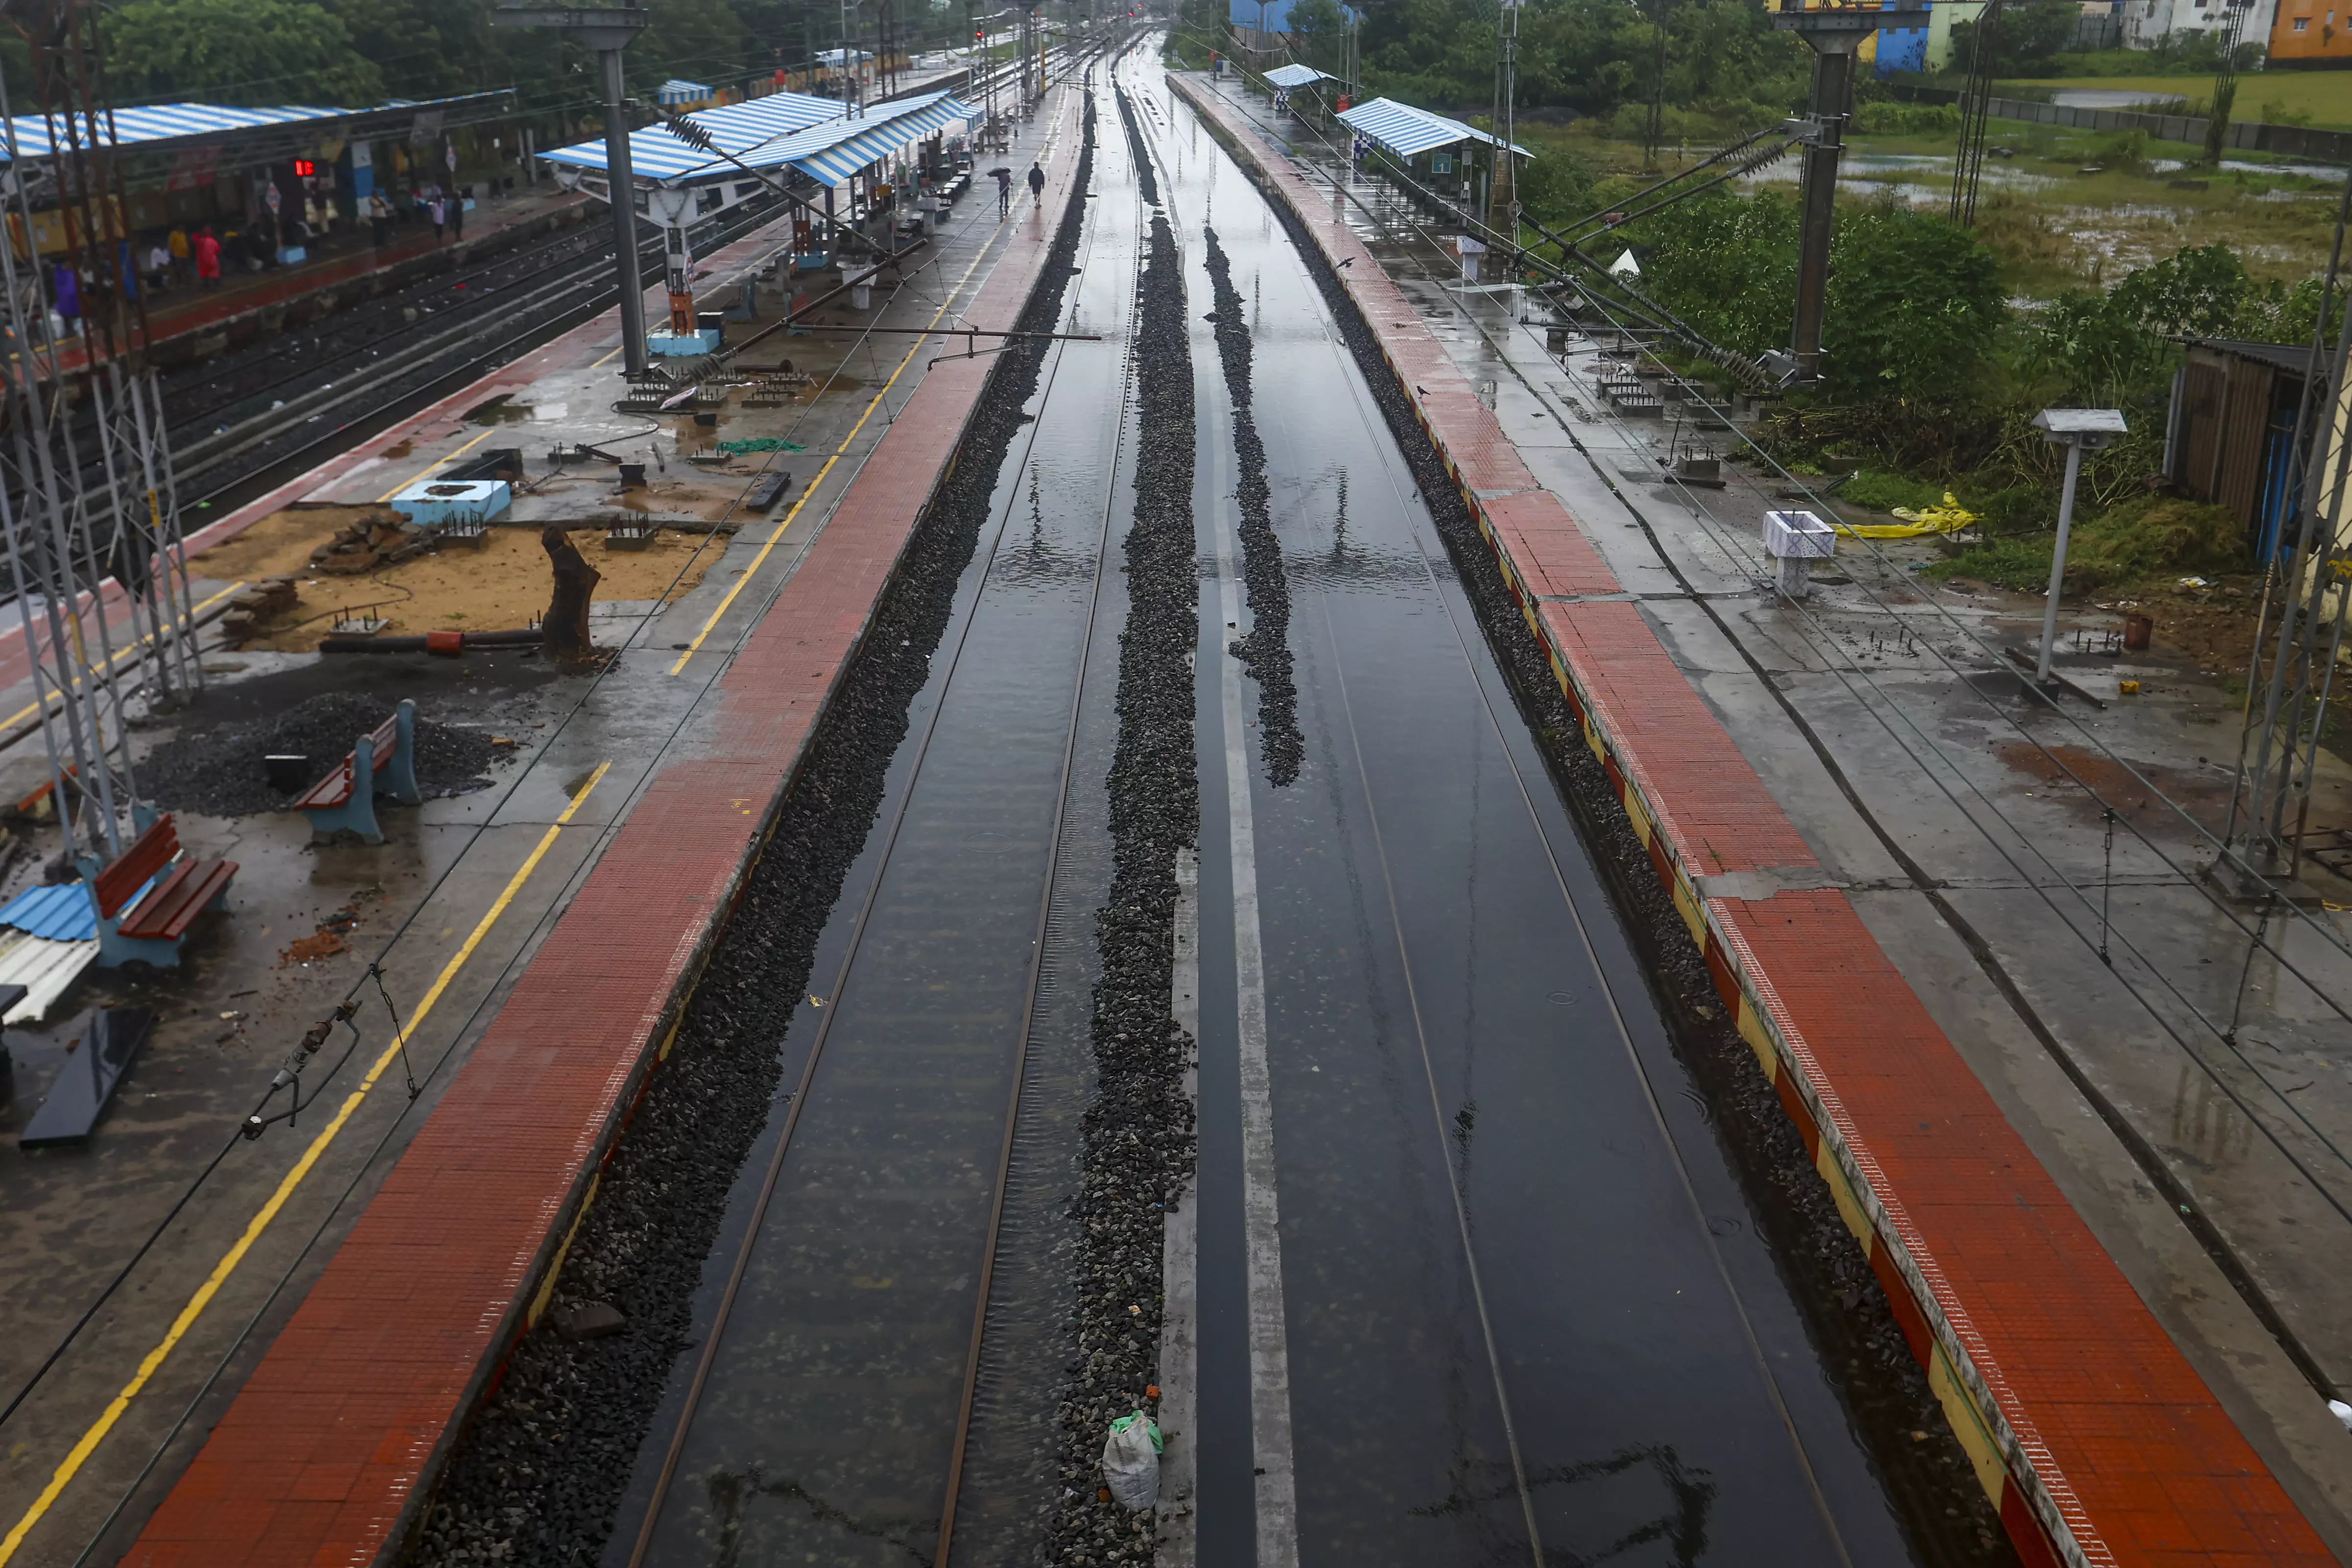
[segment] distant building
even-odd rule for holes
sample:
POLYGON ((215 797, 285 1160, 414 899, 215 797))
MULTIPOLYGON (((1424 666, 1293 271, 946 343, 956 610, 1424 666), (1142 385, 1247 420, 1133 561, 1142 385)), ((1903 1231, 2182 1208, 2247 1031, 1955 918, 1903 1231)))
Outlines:
MULTIPOLYGON (((2163 37, 2175 33, 2220 32, 2234 10, 2237 16, 2241 41, 2267 46, 2277 52, 2271 41, 2274 24, 2282 10, 2290 10, 2299 0, 2114 0, 2113 9, 2126 47, 2152 48, 2163 37)), ((2345 0, 2319 0, 2319 8, 2324 12, 2345 0)))
POLYGON ((2273 59, 2314 61, 2352 58, 2352 10, 2347 10, 2347 0, 2272 0, 2273 15, 2266 37, 2268 55, 2273 59))
POLYGON ((1963 23, 1978 23, 1986 8, 1985 0, 1942 0, 1931 5, 1925 52, 1924 68, 1930 72, 1937 72, 1957 66, 1965 68, 1969 62, 1955 58, 1953 29, 1963 23))

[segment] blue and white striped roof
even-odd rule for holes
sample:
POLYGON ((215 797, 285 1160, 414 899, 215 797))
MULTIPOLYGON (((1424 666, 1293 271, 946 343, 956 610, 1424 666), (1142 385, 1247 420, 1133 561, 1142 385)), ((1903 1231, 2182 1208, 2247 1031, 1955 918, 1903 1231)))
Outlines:
MULTIPOLYGON (((858 116, 844 119, 839 100, 781 92, 740 104, 693 112, 690 121, 746 165, 758 170, 791 166, 828 185, 838 185, 856 171, 950 122, 974 118, 975 111, 944 90, 872 107, 858 116)), ((640 179, 671 184, 727 178, 738 165, 688 145, 658 125, 630 133, 632 173, 640 179)), ((607 170, 604 142, 600 138, 540 154, 547 162, 598 171, 607 170)))
MULTIPOLYGON (((1412 158, 1430 150, 1470 141, 1498 147, 1502 142, 1488 133, 1441 115, 1381 97, 1340 112, 1338 118, 1400 158, 1412 158)), ((1524 157, 1534 155, 1514 142, 1509 150, 1524 157)))
POLYGON ((714 95, 711 86, 679 79, 670 79, 663 83, 657 91, 658 101, 666 106, 682 105, 709 100, 714 95))
MULTIPOLYGON (((349 116, 353 110, 308 106, 244 109, 190 103, 169 103, 116 110, 112 115, 114 146, 166 141, 175 138, 349 116)), ((1 132, 8 159, 50 156, 56 142, 89 144, 89 122, 80 121, 69 128, 61 115, 53 122, 35 114, 11 117, 1 132)))
MULTIPOLYGON (((168 143, 175 141, 312 121, 348 121, 412 110, 433 110, 505 94, 482 94, 426 100, 398 100, 365 109, 293 105, 265 108, 239 108, 185 102, 121 108, 113 110, 111 146, 123 147, 168 143)), ((0 123, 0 162, 50 156, 57 143, 89 143, 89 121, 79 120, 69 128, 63 116, 18 115, 0 123)))
POLYGON ((1320 80, 1337 80, 1341 79, 1303 64, 1293 64, 1275 68, 1265 73, 1265 79, 1273 86, 1284 89, 1295 89, 1307 86, 1320 80))

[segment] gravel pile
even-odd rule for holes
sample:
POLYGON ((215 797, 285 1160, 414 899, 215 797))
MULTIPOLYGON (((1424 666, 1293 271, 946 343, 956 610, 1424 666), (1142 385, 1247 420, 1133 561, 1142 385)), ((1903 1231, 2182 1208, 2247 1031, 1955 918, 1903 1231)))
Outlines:
POLYGON ((1146 203, 1156 208, 1160 204, 1156 175, 1131 102, 1122 89, 1114 88, 1130 153, 1131 161, 1141 195, 1146 203))
POLYGON ((1500 665, 1623 915, 1669 1019, 1675 1051, 1712 1110, 1711 1120, 1753 1200, 1749 1212, 1783 1268, 1808 1327, 1920 1562, 1956 1568, 2014 1564, 2017 1559, 1872 1270, 1768 1080, 1717 994, 1704 962, 1598 760, 1577 739, 1581 733, 1543 652, 1513 600, 1496 560, 1364 321, 1310 234, 1285 202, 1269 201, 1324 295, 1414 478, 1500 665))
POLYGON ((1270 521, 1270 489, 1265 478, 1265 452, 1252 414, 1253 345, 1243 300, 1232 284, 1230 264, 1213 229, 1205 229, 1206 264, 1214 289, 1215 310, 1210 316, 1230 398, 1239 474, 1237 489, 1244 584, 1253 623, 1249 633, 1228 645, 1260 689, 1259 741, 1270 784, 1279 787, 1296 780, 1304 753, 1304 740, 1297 724, 1293 655, 1287 644, 1290 596, 1280 542, 1270 521))
POLYGON ((1181 252, 1164 218, 1153 216, 1139 320, 1137 510, 1123 544, 1130 611, 1121 639, 1117 707, 1119 729, 1109 780, 1114 867, 1110 895, 1097 921, 1100 967, 1092 1026, 1098 1095, 1084 1119, 1082 1190, 1073 1209, 1083 1228, 1074 1282, 1072 1373, 1060 1405, 1060 1491, 1047 1501, 1044 1562, 1059 1564, 1148 1562, 1153 1553, 1149 1520, 1102 1498, 1099 1458, 1108 1421, 1136 1407, 1153 1408, 1144 1391, 1158 1383, 1165 1215, 1194 1166, 1193 1113, 1182 1081, 1194 1045, 1171 1017, 1177 853, 1199 841, 1192 657, 1199 633, 1195 527, 1192 506, 1195 450, 1195 410, 1181 252))
MULTIPOLYGON (((307 755, 312 762, 300 789, 306 789, 354 748, 355 742, 394 715, 395 704, 359 693, 321 693, 271 719, 230 728, 196 730, 159 744, 137 767, 142 791, 165 809, 226 817, 282 811, 300 790, 284 795, 271 788, 265 775, 264 757, 271 755, 307 755)), ((488 771, 503 756, 487 731, 433 721, 419 715, 415 727, 415 767, 420 790, 429 798, 463 794, 488 784, 488 771)))
MULTIPOLYGON (((908 547, 853 670, 832 704, 688 1008, 671 1054, 651 1079, 574 1237, 542 1327, 516 1345, 499 1385, 460 1437, 401 1562, 422 1568, 489 1562, 560 1568, 598 1562, 663 1388, 693 1329, 691 1303, 740 1170, 782 1085, 784 1033, 807 988, 816 943, 881 806, 886 776, 950 616, 956 588, 988 515, 998 474, 1045 357, 1042 340, 1017 340, 1001 356, 951 473, 908 547), (595 1338, 564 1338, 556 1321, 601 1303, 621 1313, 624 1331, 595 1338)), ((1046 332, 1058 318, 1084 208, 1075 201, 1018 328, 1046 332)), ((1091 116, 1078 174, 1083 187, 1091 160, 1091 116)))

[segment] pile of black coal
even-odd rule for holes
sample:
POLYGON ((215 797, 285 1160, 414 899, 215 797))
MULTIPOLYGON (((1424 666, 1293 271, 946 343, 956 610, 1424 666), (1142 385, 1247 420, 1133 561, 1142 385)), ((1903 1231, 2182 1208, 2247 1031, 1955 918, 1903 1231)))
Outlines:
MULTIPOLYGON (((394 703, 357 693, 322 693, 276 716, 244 725, 217 728, 187 727, 179 736, 160 744, 136 765, 141 792, 163 808, 224 817, 286 810, 294 795, 324 774, 395 710, 394 703), (308 756, 301 784, 290 792, 272 787, 267 758, 308 756)), ((415 726, 415 768, 419 787, 428 798, 463 794, 487 786, 492 763, 509 752, 494 743, 488 731, 434 721, 420 715, 415 726)))

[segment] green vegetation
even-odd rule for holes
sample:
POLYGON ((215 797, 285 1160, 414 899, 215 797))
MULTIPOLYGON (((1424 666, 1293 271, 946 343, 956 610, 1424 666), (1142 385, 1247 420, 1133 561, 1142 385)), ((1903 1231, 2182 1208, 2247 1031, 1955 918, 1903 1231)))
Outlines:
MULTIPOLYGON (((549 32, 493 27, 480 0, 129 0, 106 11, 102 35, 112 87, 121 104, 182 98, 241 107, 296 103, 357 105, 507 88, 515 89, 524 113, 541 122, 542 135, 588 133, 603 95, 593 55, 549 32)), ((679 76, 724 87, 807 63, 815 51, 838 46, 841 10, 798 0, 648 0, 651 24, 625 57, 630 91, 646 96, 664 79, 679 76)), ((946 47, 969 38, 961 8, 899 7, 899 46, 911 51, 946 47)), ((18 112, 26 111, 31 93, 25 46, 12 34, 0 43, 0 60, 18 112)), ((861 24, 870 49, 873 22, 870 10, 861 24)))
MULTIPOLYGON (((2072 531, 2067 556, 2065 592, 2084 595, 2107 587, 2177 576, 2242 569, 2246 562, 2242 530, 2226 508, 2182 500, 2143 497, 2116 505, 2072 531)), ((1927 567, 1927 575, 1939 578, 1969 578, 2020 593, 2045 590, 2052 565, 2053 536, 2032 539, 1996 535, 1927 567)))

